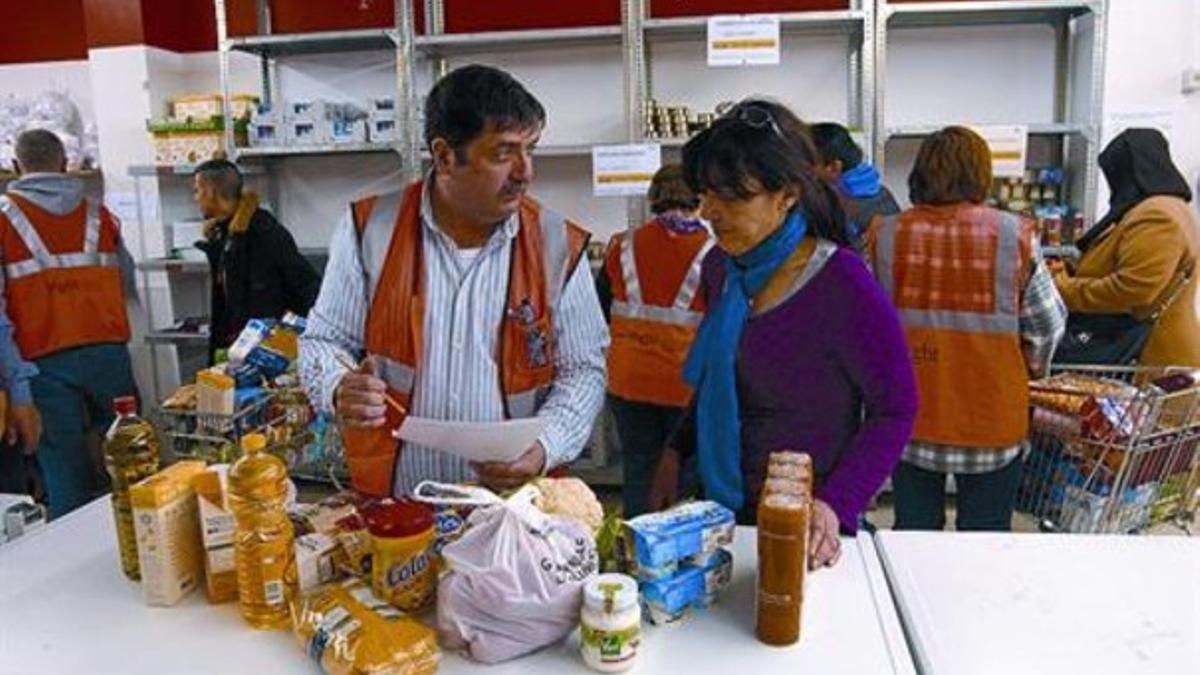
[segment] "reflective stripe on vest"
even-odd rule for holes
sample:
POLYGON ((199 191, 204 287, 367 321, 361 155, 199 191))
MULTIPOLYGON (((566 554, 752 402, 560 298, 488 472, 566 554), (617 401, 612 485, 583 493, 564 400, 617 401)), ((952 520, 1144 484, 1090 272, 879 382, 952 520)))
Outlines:
POLYGON ((6 278, 13 280, 39 273, 51 269, 90 267, 114 267, 118 265, 118 255, 111 253, 100 253, 98 249, 101 230, 100 210, 97 204, 87 204, 84 250, 76 253, 51 254, 36 229, 18 205, 6 195, 0 195, 0 211, 9 221, 13 228, 33 256, 26 260, 5 264, 6 278))
POLYGON ((373 302, 390 246, 404 192, 398 191, 380 195, 376 198, 368 219, 359 234, 361 255, 364 271, 371 286, 368 290, 368 308, 373 302))
POLYGON ((626 301, 612 301, 611 314, 619 317, 652 321, 665 324, 687 327, 698 327, 704 314, 690 310, 700 287, 703 261, 715 243, 712 239, 706 241, 693 260, 671 307, 665 307, 643 304, 638 279, 634 246, 634 233, 630 232, 620 240, 620 260, 625 289, 626 301))
MULTIPOLYGON (((918 309, 902 307, 897 302, 897 310, 905 326, 915 328, 925 328, 985 334, 1011 334, 1019 331, 1019 320, 1016 283, 1017 267, 1020 263, 1020 221, 1016 215, 1004 213, 1002 217, 998 240, 993 290, 995 306, 991 314, 945 310, 918 309)), ((898 216, 888 216, 878 234, 875 259, 879 274, 878 279, 890 298, 898 298, 895 287, 894 266, 898 216)))

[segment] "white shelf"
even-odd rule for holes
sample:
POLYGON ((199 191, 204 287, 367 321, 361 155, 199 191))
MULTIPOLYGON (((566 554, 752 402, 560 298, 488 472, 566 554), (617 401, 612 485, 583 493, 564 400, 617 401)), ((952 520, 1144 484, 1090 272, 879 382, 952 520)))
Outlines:
MULTIPOLYGON (((184 177, 189 178, 193 175, 198 164, 182 164, 180 165, 131 165, 128 169, 128 175, 135 177, 184 177)), ((261 167, 250 165, 239 167, 239 171, 244 175, 257 175, 263 173, 261 167)))
MULTIPOLYGON (((790 33, 850 33, 862 30, 866 14, 860 10, 849 11, 826 11, 796 12, 779 14, 781 32, 790 33)), ((708 16, 648 19, 643 24, 647 37, 703 37, 707 32, 708 16)))
POLYGON ((237 148, 237 159, 271 158, 372 153, 396 153, 396 146, 392 144, 376 143, 348 143, 340 144, 305 145, 237 148))
POLYGON ((577 46, 584 44, 605 44, 620 45, 622 33, 622 26, 597 26, 590 27, 504 31, 477 33, 451 33, 436 35, 419 35, 414 38, 415 47, 419 50, 436 54, 460 53, 478 51, 510 50, 552 45, 577 46))
POLYGON ((173 344, 177 345, 198 346, 207 345, 209 338, 209 334, 191 333, 186 333, 170 331, 154 331, 146 335, 146 341, 152 343, 173 344))
POLYGON ((881 5, 881 19, 888 22, 888 28, 1022 24, 1053 24, 1095 11, 1096 3, 1089 0, 980 0, 972 2, 925 2, 881 5))
MULTIPOLYGON (((1030 135, 1064 136, 1069 135, 1087 135, 1088 129, 1087 125, 1068 123, 1035 123, 1026 125, 1030 135)), ((924 138, 948 125, 907 125, 887 128, 886 139, 907 139, 924 138)))
POLYGON ((137 269, 144 271, 153 271, 183 274, 201 274, 205 275, 209 274, 210 267, 208 261, 189 260, 174 258, 156 258, 137 262, 137 269))
POLYGON ((297 34, 231 37, 226 40, 227 49, 246 52, 268 57, 360 51, 372 51, 391 50, 396 47, 396 31, 392 29, 364 29, 360 30, 331 31, 297 34))

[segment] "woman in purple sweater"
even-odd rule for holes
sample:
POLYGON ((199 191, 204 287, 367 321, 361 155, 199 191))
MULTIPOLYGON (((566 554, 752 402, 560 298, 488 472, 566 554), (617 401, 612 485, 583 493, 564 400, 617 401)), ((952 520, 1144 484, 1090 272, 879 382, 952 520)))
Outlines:
POLYGON ((703 200, 701 215, 712 224, 719 244, 705 261, 702 280, 710 308, 691 351, 684 374, 696 391, 689 414, 672 439, 656 472, 651 507, 662 508, 677 497, 679 465, 694 456, 704 494, 738 512, 740 522, 753 523, 770 451, 801 450, 812 455, 816 476, 812 540, 814 563, 831 566, 839 556, 838 532, 854 533, 865 507, 893 469, 909 436, 917 409, 916 388, 905 337, 894 308, 859 257, 846 247, 845 218, 835 190, 816 173, 817 155, 805 125, 784 106, 765 100, 746 100, 734 107, 711 127, 689 141, 682 152, 686 179, 703 200))

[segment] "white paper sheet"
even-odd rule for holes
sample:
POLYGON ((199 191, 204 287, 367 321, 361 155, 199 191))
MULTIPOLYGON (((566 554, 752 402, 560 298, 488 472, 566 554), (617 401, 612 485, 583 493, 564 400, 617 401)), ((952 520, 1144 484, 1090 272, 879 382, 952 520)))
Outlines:
POLYGON ((409 416, 392 435, 407 442, 428 446, 477 462, 513 462, 532 446, 545 428, 545 420, 537 417, 496 422, 460 422, 439 420, 409 416))

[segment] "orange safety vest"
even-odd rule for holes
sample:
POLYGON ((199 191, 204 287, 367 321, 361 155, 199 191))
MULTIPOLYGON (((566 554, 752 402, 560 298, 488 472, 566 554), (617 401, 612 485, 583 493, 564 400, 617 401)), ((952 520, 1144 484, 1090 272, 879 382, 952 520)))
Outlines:
MULTIPOLYGON (((509 418, 533 417, 544 401, 557 373, 554 363, 556 347, 553 319, 562 290, 584 254, 590 236, 584 229, 525 197, 518 208, 519 228, 513 246, 504 320, 500 324, 500 388, 504 396, 505 415, 509 418)), ((416 181, 403 191, 368 197, 352 204, 352 214, 359 239, 360 253, 368 278, 369 311, 365 328, 365 350, 375 358, 390 395, 409 408, 422 350, 426 287, 422 254, 423 229, 420 216, 424 184, 416 181)), ((402 423, 403 417, 389 407, 385 426, 375 430, 345 429, 343 433, 347 463, 355 490, 372 495, 390 495, 399 448, 390 432, 402 423)))
POLYGON ((1032 266, 1032 225, 1015 215, 980 206, 928 206, 909 209, 899 216, 886 217, 873 234, 871 250, 876 277, 893 301, 902 320, 913 359, 921 402, 913 434, 915 441, 958 447, 988 449, 1011 447, 1026 438, 1028 430, 1028 370, 1022 354, 1019 330, 1019 296, 1032 266))
POLYGON ((620 233, 610 242, 606 263, 606 272, 612 281, 613 299, 610 324, 611 346, 608 355, 608 392, 623 399, 682 408, 691 399, 691 389, 683 380, 682 369, 705 309, 705 299, 699 295, 702 262, 715 241, 705 230, 684 235, 676 234, 652 220, 629 233, 620 233))
POLYGON ((103 206, 89 205, 85 198, 72 213, 56 216, 17 194, 9 193, 0 197, 0 245, 3 255, 7 309, 14 326, 16 342, 24 359, 32 360, 67 349, 93 344, 128 342, 130 335, 117 254, 120 238, 119 224, 103 206))

